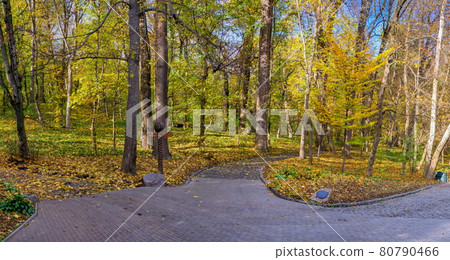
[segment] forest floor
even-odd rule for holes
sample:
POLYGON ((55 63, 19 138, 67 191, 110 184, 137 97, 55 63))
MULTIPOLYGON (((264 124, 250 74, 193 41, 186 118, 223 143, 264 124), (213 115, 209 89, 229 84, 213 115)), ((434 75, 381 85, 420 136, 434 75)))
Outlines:
MULTIPOLYGON (((119 121, 116 126, 117 132, 116 150, 114 148, 112 129, 110 121, 100 119, 97 128, 97 153, 93 148, 89 126, 90 122, 88 118, 74 114, 72 130, 54 126, 43 126, 28 117, 26 123, 29 144, 32 156, 24 161, 17 156, 17 148, 14 117, 10 116, 0 116, 0 181, 10 182, 23 194, 34 194, 41 200, 59 200, 142 186, 142 176, 148 173, 157 171, 157 161, 148 150, 138 149, 137 175, 124 174, 120 170, 122 156, 124 129, 124 121, 119 121)), ((266 170, 267 178, 273 183, 270 185, 286 196, 299 197, 288 189, 288 184, 298 188, 300 195, 307 198, 320 187, 328 187, 334 190, 333 202, 347 202, 374 198, 402 192, 435 183, 421 178, 420 174, 402 176, 399 170, 401 166, 396 154, 389 154, 382 150, 375 166, 374 176, 369 178, 363 176, 368 155, 359 156, 355 154, 352 159, 348 159, 344 174, 338 172, 340 165, 340 154, 321 154, 320 160, 314 159, 313 167, 308 165, 308 160, 293 158, 274 163, 273 166, 282 176, 266 170)), ((254 150, 254 135, 227 136, 226 133, 208 132, 205 137, 193 136, 191 129, 172 128, 174 135, 169 140, 172 159, 163 161, 168 185, 181 185, 196 171, 208 166, 257 156, 254 150)), ((286 138, 271 137, 271 152, 267 154, 285 154, 298 152, 298 140, 286 138)), ((0 232, 6 226, 11 229, 23 220, 24 216, 0 214, 0 232)))
MULTIPOLYGON (((17 139, 15 129, 15 122, 12 116, 0 116, 0 180, 13 184, 23 194, 34 194, 41 200, 59 200, 142 186, 142 176, 151 172, 157 172, 157 160, 152 155, 151 150, 144 150, 138 147, 137 171, 136 175, 125 174, 120 171, 122 156, 124 131, 125 127, 124 122, 118 122, 116 126, 118 136, 115 149, 113 149, 113 141, 112 128, 108 120, 100 120, 97 128, 97 154, 93 148, 88 119, 74 115, 72 130, 54 126, 43 126, 34 120, 27 118, 26 123, 27 134, 31 155, 27 160, 20 159, 17 154, 17 139)), ((229 136, 224 133, 214 132, 207 132, 206 137, 193 136, 191 129, 172 128, 174 135, 169 140, 172 159, 164 161, 164 169, 168 185, 179 185, 185 183, 190 176, 198 170, 208 166, 257 156, 253 149, 254 135, 229 136)), ((283 154, 296 152, 299 148, 295 141, 286 138, 271 138, 271 154, 283 154)), ((0 214, 0 232, 7 234, 24 220, 27 216, 12 214, 0 214)))
POLYGON ((273 188, 279 193, 292 198, 308 201, 311 196, 321 188, 328 188, 332 189, 332 195, 327 203, 341 203, 356 202, 386 197, 391 195, 398 194, 428 186, 440 182, 433 180, 428 180, 424 178, 422 172, 411 173, 408 166, 406 173, 402 175, 402 163, 400 159, 401 150, 385 149, 380 151, 374 167, 374 171, 371 177, 365 176, 365 171, 367 166, 368 154, 365 153, 361 155, 359 152, 352 152, 352 158, 347 158, 343 173, 341 170, 342 162, 342 154, 338 153, 334 154, 328 153, 321 154, 319 160, 315 157, 311 166, 307 158, 303 160, 296 157, 274 162, 264 170, 265 178, 270 182, 269 187, 273 188))

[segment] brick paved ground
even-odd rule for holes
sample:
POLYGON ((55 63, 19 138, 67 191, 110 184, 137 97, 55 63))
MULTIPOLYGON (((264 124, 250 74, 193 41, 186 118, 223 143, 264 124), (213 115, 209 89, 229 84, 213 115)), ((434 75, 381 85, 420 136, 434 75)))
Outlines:
POLYGON ((409 196, 372 205, 349 208, 311 208, 305 205, 280 199, 269 192, 256 177, 259 170, 264 164, 255 159, 211 168, 187 185, 178 187, 163 187, 152 196, 136 213, 132 214, 156 189, 145 187, 59 201, 44 201, 40 203, 38 216, 32 223, 13 236, 9 241, 105 241, 111 236, 110 241, 340 241, 344 240, 349 241, 450 241, 450 185, 444 185, 409 196), (131 213, 131 218, 123 224, 131 213))

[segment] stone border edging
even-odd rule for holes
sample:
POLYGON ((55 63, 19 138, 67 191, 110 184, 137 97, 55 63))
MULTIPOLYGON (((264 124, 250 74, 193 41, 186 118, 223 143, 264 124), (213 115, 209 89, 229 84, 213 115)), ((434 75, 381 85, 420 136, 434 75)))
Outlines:
POLYGON ((279 193, 273 188, 266 186, 271 183, 264 178, 264 172, 265 166, 260 169, 259 177, 266 187, 275 195, 280 198, 287 200, 304 204, 317 206, 324 207, 349 207, 367 205, 402 197, 423 191, 442 184, 442 183, 435 184, 420 188, 416 190, 405 192, 406 193, 397 194, 382 198, 377 198, 370 200, 363 201, 357 202, 345 203, 323 204, 316 203, 310 202, 309 203, 302 200, 297 199, 289 197, 285 195, 279 193))
POLYGON ((35 211, 33 215, 31 216, 23 223, 11 233, 0 242, 5 242, 13 236, 26 225, 34 219, 38 214, 38 202, 35 202, 35 211))
POLYGON ((192 174, 193 175, 188 176, 187 180, 183 183, 179 185, 174 185, 177 186, 183 186, 188 184, 199 174, 204 171, 213 167, 217 166, 219 164, 214 164, 207 166, 198 170, 192 174))
MULTIPOLYGON (((236 160, 226 161, 224 162, 214 163, 210 165, 200 169, 194 172, 192 175, 188 176, 188 177, 184 183, 178 185, 174 185, 173 187, 177 186, 181 186, 189 184, 197 175, 206 170, 224 164, 236 162, 253 159, 256 158, 260 158, 257 156, 253 156, 255 157, 244 158, 236 160)), ((274 156, 293 155, 296 153, 290 153, 288 154, 273 154, 274 156)))

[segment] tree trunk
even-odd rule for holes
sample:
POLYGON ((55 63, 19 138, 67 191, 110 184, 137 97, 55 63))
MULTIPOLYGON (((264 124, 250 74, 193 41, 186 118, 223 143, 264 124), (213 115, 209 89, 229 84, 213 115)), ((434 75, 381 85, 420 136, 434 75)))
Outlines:
POLYGON ((409 43, 408 45, 409 37, 410 26, 408 23, 407 33, 405 41, 406 46, 405 55, 405 63, 403 66, 403 84, 405 96, 405 123, 403 143, 403 149, 402 172, 403 176, 406 172, 406 166, 410 159, 409 153, 411 145, 410 135, 411 131, 410 127, 411 115, 411 105, 409 88, 408 83, 408 71, 407 62, 409 51, 409 43))
MULTIPOLYGON (((229 126, 228 118, 229 102, 229 76, 228 72, 225 72, 223 76, 224 76, 223 93, 223 103, 224 121, 225 131, 227 131, 229 126)), ((233 128, 236 126, 232 126, 233 128)))
MULTIPOLYGON (((147 23, 147 18, 145 13, 142 13, 140 19, 140 33, 141 37, 140 44, 140 81, 140 102, 146 99, 151 100, 151 69, 150 58, 151 60, 150 52, 148 32, 147 23)), ((141 138, 141 145, 143 149, 150 149, 150 140, 148 140, 148 123, 152 113, 142 113, 141 138)), ((149 103, 144 103, 146 104, 141 106, 141 111, 143 111, 152 104, 149 103)))
POLYGON ((433 75, 433 82, 432 95, 431 110, 430 123, 429 136, 428 141, 426 146, 426 150, 425 167, 424 176, 428 176, 431 174, 429 171, 431 160, 434 141, 435 137, 436 127, 437 100, 438 84, 438 80, 440 65, 440 60, 442 40, 444 31, 445 8, 446 6, 447 0, 442 0, 440 15, 439 31, 437 40, 435 60, 433 75))
POLYGON ((262 26, 260 30, 259 53, 259 74, 258 78, 259 86, 256 92, 256 114, 260 116, 259 110, 266 110, 257 120, 255 144, 255 148, 261 152, 267 152, 269 151, 267 135, 268 131, 268 113, 270 93, 271 75, 271 65, 272 31, 273 7, 273 0, 261 0, 262 10, 261 16, 262 26))
POLYGON ((113 147, 113 151, 116 151, 116 98, 113 99, 112 114, 112 135, 113 147))
POLYGON ((66 100, 66 111, 65 124, 65 128, 70 129, 71 127, 71 97, 73 82, 73 74, 71 61, 69 58, 69 61, 67 65, 67 72, 68 76, 66 84, 67 97, 66 100))
POLYGON ((442 152, 442 157, 443 155, 443 151, 450 137, 450 124, 449 124, 442 138, 435 151, 431 161, 430 164, 426 177, 428 179, 433 179, 435 174, 436 169, 438 164, 439 158, 442 152))
POLYGON ((328 122, 327 125, 327 136, 328 142, 330 149, 330 150, 334 155, 336 152, 332 136, 332 129, 330 124, 328 122))
POLYGON ((96 126, 97 120, 98 101, 99 100, 95 100, 92 104, 92 110, 91 125, 90 129, 91 133, 92 147, 93 145, 94 155, 96 156, 98 155, 97 138, 96 126))
MULTIPOLYGON (((155 78, 156 96, 156 100, 157 104, 156 111, 161 111, 168 106, 168 63, 167 65, 168 57, 167 26, 167 15, 158 11, 156 14, 155 28, 156 39, 155 43, 156 61, 156 74, 155 78)), ((164 138, 162 141, 163 158, 170 158, 168 139, 164 138)), ((168 113, 166 112, 156 119, 156 123, 163 123, 167 127, 167 123, 168 113)), ((157 7, 163 10, 167 10, 167 4, 166 0, 157 0, 156 3, 157 7)), ((153 155, 157 155, 158 148, 157 142, 154 142, 153 147, 153 155)))
MULTIPOLYGON (((202 113, 200 116, 200 135, 202 138, 205 134, 205 115, 202 113)), ((206 101, 207 101, 205 97, 201 93, 200 100, 200 107, 201 111, 204 111, 206 105, 206 101)), ((200 142, 202 143, 204 141, 200 142)), ((203 140, 205 139, 201 139, 203 140)))
POLYGON ((8 48, 5 41, 2 26, 0 23, 0 47, 7 79, 8 82, 12 89, 12 96, 7 88, 3 83, 2 86, 6 94, 7 93, 11 104, 14 109, 16 118, 16 126, 19 142, 19 149, 20 155, 23 159, 28 156, 29 152, 25 127, 25 123, 23 109, 23 104, 22 87, 18 69, 18 61, 15 38, 10 1, 8 0, 3 0, 4 16, 5 27, 8 40, 8 48))
POLYGON ((43 119, 39 104, 39 99, 37 96, 36 81, 36 76, 37 44, 37 32, 36 27, 35 4, 35 0, 31 0, 30 2, 31 24, 31 31, 32 35, 31 46, 30 69, 30 93, 31 97, 29 101, 34 102, 35 107, 38 117, 39 122, 43 125, 43 119))
MULTIPOLYGON (((319 14, 317 9, 314 25, 313 33, 312 37, 313 41, 311 47, 311 52, 308 58, 307 53, 307 46, 303 30, 302 20, 300 14, 300 8, 297 0, 297 8, 298 22, 300 29, 300 33, 303 50, 303 57, 305 65, 306 88, 304 100, 304 110, 306 111, 309 107, 309 99, 311 88, 312 82, 312 68, 315 56, 316 47, 318 38, 318 30, 320 23, 318 20, 321 14, 319 14)), ((301 129, 301 136, 299 154, 300 159, 305 159, 305 130, 303 126, 301 129)))
MULTIPOLYGON (((313 163, 313 131, 309 131, 309 165, 312 165, 313 163)), ((312 126, 312 123, 310 119, 310 123, 312 126)))
POLYGON ((136 115, 137 111, 131 111, 139 104, 139 55, 140 51, 139 46, 140 41, 139 32, 140 5, 138 0, 130 0, 129 3, 129 39, 130 43, 129 48, 130 48, 128 60, 128 82, 129 86, 128 91, 126 125, 127 132, 125 137, 124 150, 122 161, 121 170, 125 173, 136 174, 137 144, 137 136, 136 115))
POLYGON ((417 120, 417 116, 419 112, 419 107, 415 97, 414 104, 414 114, 412 120, 413 118, 413 157, 412 161, 411 172, 413 173, 417 171, 417 166, 416 168, 417 163, 418 143, 417 129, 418 127, 417 120))
MULTIPOLYGON (((381 136, 382 125, 383 115, 383 107, 384 95, 385 91, 388 86, 388 78, 392 62, 393 53, 390 53, 387 58, 386 65, 385 63, 380 89, 378 94, 377 113, 377 120, 375 128, 375 133, 373 145, 369 156, 368 165, 366 171, 366 176, 372 176, 373 170, 373 166, 375 162, 377 149, 381 136)), ((385 47, 388 41, 392 38, 392 34, 390 34, 391 29, 391 25, 397 25, 399 19, 401 14, 401 10, 403 6, 406 2, 406 0, 402 0, 397 3, 397 6, 394 11, 389 17, 390 22, 383 32, 382 38, 382 42, 380 48, 380 53, 385 47)), ((376 73, 374 73, 373 76, 375 79, 376 73)))
MULTIPOLYGON (((292 128, 290 124, 289 112, 288 111, 289 107, 288 103, 289 99, 288 96, 287 83, 290 73, 289 74, 286 72, 287 68, 283 68, 282 73, 282 92, 283 106, 285 110, 284 119, 287 125, 288 137, 291 138, 293 137, 293 132, 292 128)), ((280 127, 278 133, 284 134, 286 133, 280 131, 282 126, 280 123, 280 127)), ((284 115, 279 115, 282 116, 284 115)))
POLYGON ((384 94, 387 87, 387 83, 391 65, 392 64, 391 59, 391 55, 388 56, 384 69, 382 80, 378 96, 377 111, 377 120, 375 128, 375 133, 373 145, 371 151, 368 162, 368 165, 366 171, 366 176, 372 176, 373 170, 373 166, 375 162, 376 154, 379 141, 380 141, 381 135, 383 116, 383 106, 384 94))
POLYGON ((240 71, 242 79, 242 89, 240 107, 240 128, 243 129, 245 128, 246 120, 247 120, 243 111, 247 109, 248 97, 248 92, 250 83, 251 69, 253 53, 253 45, 254 31, 253 27, 245 34, 243 41, 243 46, 241 54, 240 52, 241 66, 241 71, 240 71))

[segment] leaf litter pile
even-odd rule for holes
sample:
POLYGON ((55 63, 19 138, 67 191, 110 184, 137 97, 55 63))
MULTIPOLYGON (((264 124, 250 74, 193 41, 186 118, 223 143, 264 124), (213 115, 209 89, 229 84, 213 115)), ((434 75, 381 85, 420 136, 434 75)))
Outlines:
MULTIPOLYGON (((0 156, 0 179, 14 183, 24 194, 36 194, 40 200, 63 199, 142 186, 142 177, 146 174, 152 172, 157 173, 157 160, 149 152, 138 157, 138 173, 134 175, 126 174, 120 171, 121 156, 110 155, 98 157, 56 156, 44 155, 32 160, 24 160, 4 156, 0 156)), ((208 166, 234 160, 256 156, 252 149, 245 149, 242 153, 222 152, 218 151, 214 152, 205 147, 193 150, 183 151, 172 151, 172 159, 164 160, 164 172, 168 185, 181 185, 196 171, 208 166)), ((272 153, 282 154, 284 150, 280 149, 272 153)))
POLYGON ((309 201, 310 197, 321 188, 331 188, 333 192, 327 204, 356 202, 385 197, 392 195, 414 190, 437 183, 437 181, 424 179, 420 172, 412 174, 408 171, 405 175, 401 174, 401 163, 384 158, 377 161, 374 166, 374 172, 372 177, 365 177, 365 171, 367 163, 368 155, 352 154, 352 158, 347 158, 344 173, 341 172, 342 158, 340 153, 334 154, 326 153, 321 155, 319 159, 314 158, 313 165, 309 165, 308 159, 291 158, 271 163, 271 167, 266 167, 264 171, 265 177, 270 183, 268 186, 275 189, 279 193, 292 198, 309 201))

